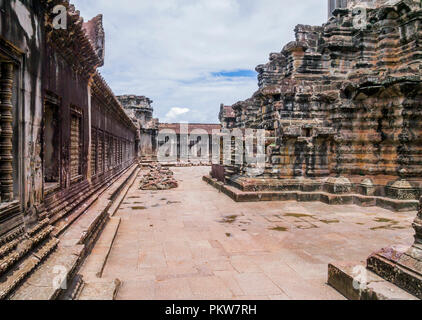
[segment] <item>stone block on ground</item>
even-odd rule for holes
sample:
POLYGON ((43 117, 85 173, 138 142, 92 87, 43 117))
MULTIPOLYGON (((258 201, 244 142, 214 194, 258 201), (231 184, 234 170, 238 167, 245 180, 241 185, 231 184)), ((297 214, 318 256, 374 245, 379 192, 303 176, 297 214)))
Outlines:
POLYGON ((334 263, 329 265, 328 270, 328 284, 330 285, 350 300, 419 300, 415 297, 391 283, 385 280, 369 270, 363 265, 359 263, 334 263))

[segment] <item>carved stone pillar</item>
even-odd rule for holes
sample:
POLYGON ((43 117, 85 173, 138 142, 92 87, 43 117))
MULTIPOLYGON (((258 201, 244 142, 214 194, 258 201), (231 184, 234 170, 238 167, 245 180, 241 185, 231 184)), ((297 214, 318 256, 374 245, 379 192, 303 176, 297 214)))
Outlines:
POLYGON ((12 153, 12 140, 13 132, 12 123, 13 119, 12 114, 12 97, 13 75, 13 63, 1 63, 0 92, 0 126, 1 130, 0 139, 0 182, 1 200, 5 202, 13 200, 13 177, 12 175, 13 171, 12 162, 13 158, 12 153))

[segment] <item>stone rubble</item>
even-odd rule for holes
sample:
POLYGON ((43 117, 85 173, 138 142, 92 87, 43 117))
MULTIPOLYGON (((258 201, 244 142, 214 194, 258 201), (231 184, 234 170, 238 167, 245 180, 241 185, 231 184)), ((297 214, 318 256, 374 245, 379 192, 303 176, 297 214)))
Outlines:
POLYGON ((165 168, 160 165, 162 164, 150 164, 148 169, 148 173, 143 176, 140 183, 140 190, 166 190, 173 189, 178 187, 178 183, 173 177, 173 172, 169 168, 165 168))

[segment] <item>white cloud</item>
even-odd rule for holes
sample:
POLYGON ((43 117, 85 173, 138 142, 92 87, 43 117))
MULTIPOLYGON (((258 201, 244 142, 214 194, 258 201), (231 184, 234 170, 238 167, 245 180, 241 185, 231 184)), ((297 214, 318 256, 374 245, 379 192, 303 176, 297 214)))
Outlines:
POLYGON ((219 103, 230 104, 249 98, 257 88, 257 80, 253 77, 213 77, 212 73, 234 70, 254 70, 255 66, 267 62, 269 53, 280 52, 283 46, 294 39, 293 31, 296 24, 307 24, 320 25, 325 21, 327 12, 326 1, 304 0, 294 2, 286 0, 166 0, 153 1, 149 0, 119 0, 118 2, 107 0, 72 0, 76 7, 87 20, 99 13, 103 13, 106 36, 106 62, 101 71, 116 94, 133 94, 146 95, 154 101, 155 116, 163 119, 172 108, 189 108, 190 112, 184 115, 191 122, 218 122, 219 103))
POLYGON ((182 108, 174 107, 170 109, 170 111, 166 114, 165 118, 165 122, 173 122, 179 120, 180 122, 180 116, 183 115, 187 114, 190 110, 189 108, 182 108))

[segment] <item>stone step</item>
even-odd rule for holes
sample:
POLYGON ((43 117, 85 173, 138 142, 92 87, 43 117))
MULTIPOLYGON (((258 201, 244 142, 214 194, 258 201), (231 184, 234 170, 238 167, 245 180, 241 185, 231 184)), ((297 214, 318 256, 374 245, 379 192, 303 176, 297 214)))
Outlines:
POLYGON ((50 226, 46 226, 41 230, 37 233, 26 239, 19 239, 19 244, 15 245, 13 242, 12 247, 3 249, 4 251, 9 249, 7 253, 3 257, 0 261, 0 275, 2 275, 16 264, 19 260, 25 256, 32 250, 40 243, 47 239, 53 231, 54 227, 50 226))
POLYGON ((372 254, 367 260, 367 268, 381 277, 398 286, 422 300, 422 276, 421 272, 422 258, 422 245, 415 243, 412 247, 408 248, 401 246, 396 246, 384 248, 377 252, 372 254))
POLYGON ((113 281, 109 280, 104 280, 100 279, 93 282, 88 282, 84 283, 82 289, 77 298, 77 300, 106 300, 104 301, 110 300, 114 300, 120 287, 121 283, 117 278, 113 281))
POLYGON ((388 198, 373 196, 367 196, 359 194, 335 194, 322 191, 307 192, 303 191, 241 191, 236 184, 235 186, 229 185, 236 183, 225 177, 229 184, 218 184, 216 180, 209 176, 204 176, 203 180, 228 196, 237 202, 281 201, 315 202, 317 201, 332 205, 341 205, 352 204, 364 207, 371 207, 375 206, 398 212, 404 212, 417 211, 419 206, 419 201, 413 200, 399 200, 388 198))
POLYGON ((86 260, 82 267, 83 273, 85 276, 85 281, 95 280, 102 277, 103 270, 107 261, 109 255, 120 225, 121 218, 116 217, 112 217, 107 224, 101 235, 101 237, 96 244, 94 249, 86 260))
POLYGON ((121 177, 101 195, 94 205, 92 206, 72 224, 70 228, 64 232, 60 238, 63 244, 63 245, 70 246, 78 244, 85 244, 88 250, 94 240, 96 240, 99 232, 101 232, 104 225, 107 221, 110 215, 110 210, 112 207, 114 202, 118 200, 121 194, 130 180, 130 178, 138 172, 137 167, 133 167, 121 177))
POLYGON ((5 280, 0 283, 0 300, 6 299, 20 283, 32 273, 36 268, 57 246, 59 240, 55 238, 52 238, 44 245, 34 253, 27 259, 26 259, 19 265, 15 268, 11 270, 4 276, 5 280))
MULTIPOLYGON (((0 247, 0 259, 4 258, 6 256, 11 252, 16 249, 16 248, 18 245, 22 240, 21 238, 18 238, 0 247)), ((1 262, 0 264, 1 266, 1 262)))
POLYGON ((61 234, 75 221, 93 205, 97 201, 100 194, 101 193, 97 193, 92 196, 83 203, 85 204, 82 205, 71 213, 72 214, 67 215, 65 219, 61 219, 55 224, 56 228, 55 232, 55 236, 59 236, 61 234))
POLYGON ((120 179, 122 175, 126 174, 131 169, 129 168, 120 173, 108 178, 106 183, 98 184, 92 188, 87 188, 72 197, 71 201, 65 207, 61 209, 59 213, 55 213, 52 223, 57 227, 57 235, 62 232, 70 225, 91 206, 93 205, 98 198, 100 196, 110 188, 114 183, 120 179))
MULTIPOLYGON (((85 256, 89 249, 97 238, 109 216, 108 210, 112 203, 111 199, 115 199, 124 188, 122 187, 136 171, 136 165, 128 170, 111 185, 108 185, 97 201, 80 215, 77 219, 71 222, 60 236, 60 242, 55 238, 57 249, 32 273, 27 271, 26 276, 30 275, 24 283, 17 288, 18 282, 14 287, 9 290, 9 295, 14 289, 14 292, 10 295, 10 299, 17 300, 50 300, 65 296, 67 289, 74 283, 73 279, 85 256)), ((31 270, 35 270, 35 265, 31 270)))
POLYGON ((113 202, 109 210, 110 217, 114 216, 117 211, 121 205, 127 194, 129 190, 133 185, 135 182, 141 170, 140 168, 137 168, 129 177, 126 183, 121 191, 116 197, 113 202))
POLYGON ((88 184, 85 184, 76 189, 73 191, 72 189, 68 190, 66 195, 59 199, 58 199, 47 206, 46 211, 46 215, 50 218, 53 223, 61 219, 74 209, 77 208, 80 203, 84 201, 84 199, 88 196, 91 191, 88 184))
MULTIPOLYGON (((19 244, 21 244, 25 237, 21 235, 17 235, 17 236, 11 239, 6 243, 1 246, 0 247, 0 261, 12 252, 17 248, 19 244)), ((49 224, 49 220, 47 219, 43 219, 45 220, 39 222, 29 230, 26 232, 27 236, 33 238, 40 230, 44 228, 49 224)))
POLYGON ((58 299, 63 300, 76 300, 83 288, 84 284, 84 282, 81 275, 78 274, 74 276, 74 277, 70 283, 68 289, 59 296, 58 299))
POLYGON ((10 298, 12 300, 55 300, 67 287, 68 283, 74 272, 77 266, 83 250, 83 246, 68 247, 58 247, 40 266, 34 273, 32 273, 22 286, 17 289, 10 298))
POLYGON ((353 300, 419 300, 415 297, 391 283, 385 280, 369 270, 362 263, 334 263, 329 265, 328 270, 328 284, 334 288, 348 299, 353 300))

